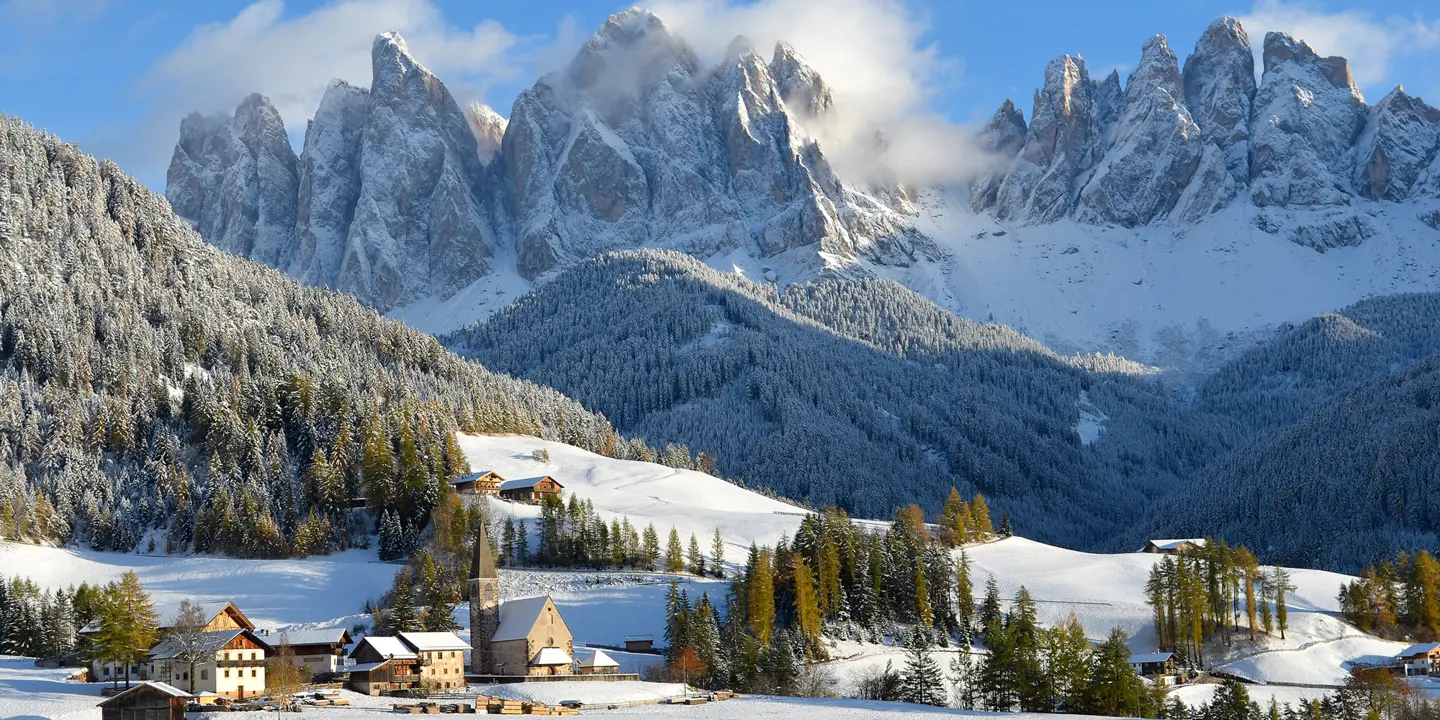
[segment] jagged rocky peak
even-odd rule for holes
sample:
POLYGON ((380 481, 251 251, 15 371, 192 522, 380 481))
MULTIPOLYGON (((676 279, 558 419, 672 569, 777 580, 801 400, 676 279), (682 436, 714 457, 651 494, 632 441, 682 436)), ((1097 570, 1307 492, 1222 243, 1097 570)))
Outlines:
POLYGON ((466 108, 466 118, 476 139, 478 155, 482 163, 488 164, 500 150, 507 124, 507 120, 487 104, 472 101, 466 108))
POLYGON ((1110 74, 1104 80, 1097 83, 1094 92, 1097 119, 1102 137, 1106 138, 1108 143, 1109 132, 1120 118, 1124 102, 1124 96, 1118 71, 1113 69, 1110 74))
POLYGON ((359 158, 362 136, 368 116, 369 91, 340 80, 333 80, 327 87, 314 118, 308 123, 300 161, 297 218, 297 251, 289 272, 307 284, 337 287, 349 229, 361 187, 359 158))
POLYGON ((1112 133, 1110 147, 1081 191, 1075 213, 1077 221, 1096 223, 1113 223, 1128 227, 1150 223, 1169 215, 1184 200, 1180 213, 1187 216, 1205 212, 1216 206, 1215 188, 1187 192, 1205 151, 1198 128, 1180 100, 1181 82, 1177 59, 1163 36, 1154 36, 1144 43, 1140 62, 1127 80, 1122 114, 1112 133), (1197 203, 1206 209, 1196 211, 1197 203))
POLYGON ((807 64, 791 45, 779 41, 775 47, 769 69, 782 97, 791 108, 797 109, 808 116, 818 116, 831 109, 834 103, 831 91, 817 71, 807 64))
POLYGON ((1101 153, 1099 126, 1093 95, 1094 88, 1081 57, 1065 55, 1047 64, 1044 87, 1036 92, 1025 144, 998 190, 995 208, 999 218, 1029 222, 1051 222, 1069 214, 1073 207, 1075 178, 1094 165, 1101 153))
POLYGON ((1251 129, 1251 199, 1256 205, 1315 206, 1347 204, 1351 186, 1348 156, 1364 125, 1368 111, 1343 58, 1318 56, 1308 45, 1285 34, 1272 32, 1266 35, 1263 57, 1264 75, 1255 97, 1251 129))
POLYGON ((466 117, 443 84, 410 54, 403 39, 397 33, 381 33, 372 45, 372 81, 359 159, 362 186, 347 237, 346 253, 340 269, 339 286, 386 311, 429 295, 448 296, 487 273, 488 225, 483 215, 478 186, 482 175, 476 140, 466 117))
POLYGON ((1419 189, 1418 183, 1432 165, 1440 139, 1440 111, 1405 92, 1403 87, 1397 86, 1370 110, 1369 117, 1356 149, 1355 188, 1366 199, 1398 201, 1406 199, 1419 189))
POLYGON ((194 112, 181 121, 180 136, 167 172, 167 197, 176 212, 187 219, 214 245, 276 267, 287 267, 293 254, 296 211, 297 160, 278 112, 267 97, 255 93, 243 99, 232 116, 204 117, 194 112))
POLYGON ((1223 17, 1212 22, 1196 43, 1194 50, 1185 62, 1182 77, 1186 105, 1205 139, 1211 141, 1222 151, 1228 171, 1236 181, 1248 181, 1250 171, 1249 142, 1249 125, 1256 88, 1253 55, 1248 35, 1240 21, 1232 17, 1223 17))
POLYGON ((644 90, 657 84, 668 74, 678 68, 688 75, 695 75, 700 69, 700 61, 691 47, 668 29, 662 20, 647 10, 631 8, 609 17, 576 54, 568 67, 567 78, 574 88, 591 97, 592 101, 603 100, 608 105, 620 107, 633 102, 644 90))
POLYGON ((975 139, 977 148, 988 156, 989 168, 979 174, 971 181, 969 191, 969 204, 973 211, 979 212, 993 208, 1000 185, 1010 164, 1025 143, 1027 127, 1022 113, 1008 97, 986 123, 975 139))

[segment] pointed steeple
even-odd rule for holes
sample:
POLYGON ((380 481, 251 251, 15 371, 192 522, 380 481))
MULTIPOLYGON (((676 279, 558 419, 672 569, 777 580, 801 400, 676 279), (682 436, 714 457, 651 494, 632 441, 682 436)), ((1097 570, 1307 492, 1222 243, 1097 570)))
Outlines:
POLYGON ((491 553, 489 541, 482 523, 476 545, 476 550, 472 565, 471 579, 485 579, 498 577, 494 560, 491 553))

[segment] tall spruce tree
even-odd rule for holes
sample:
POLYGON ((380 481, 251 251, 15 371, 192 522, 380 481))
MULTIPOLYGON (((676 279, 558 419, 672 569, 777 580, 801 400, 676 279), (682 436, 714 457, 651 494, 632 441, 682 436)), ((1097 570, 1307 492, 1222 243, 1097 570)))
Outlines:
POLYGON ((927 632, 918 628, 911 632, 906 647, 906 663, 901 675, 900 695, 904 702, 944 707, 947 704, 945 679, 940 667, 931 654, 931 648, 927 632))

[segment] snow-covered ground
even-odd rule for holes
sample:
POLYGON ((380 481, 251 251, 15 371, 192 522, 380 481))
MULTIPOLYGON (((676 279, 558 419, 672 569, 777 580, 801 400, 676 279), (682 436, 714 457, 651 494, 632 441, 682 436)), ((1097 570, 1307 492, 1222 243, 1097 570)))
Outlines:
MULTIPOLYGON (((1021 584, 1035 597, 1042 624, 1056 624, 1074 613, 1091 639, 1103 639, 1113 627, 1122 627, 1130 636, 1130 648, 1137 652, 1154 651, 1156 642, 1151 611, 1145 600, 1144 586, 1152 566, 1164 556, 1143 553, 1089 554, 1055 547, 1016 537, 967 549, 978 600, 988 576, 995 576, 1003 599, 1013 598, 1021 584)), ((1296 589, 1289 597, 1289 627, 1285 638, 1263 636, 1254 643, 1240 636, 1229 649, 1211 644, 1218 657, 1206 658, 1211 668, 1263 683, 1343 684, 1350 663, 1372 664, 1395 655, 1405 644, 1370 638, 1338 618, 1338 587, 1352 577, 1330 572, 1292 568, 1291 577, 1296 589)))
POLYGON ((44 717, 53 720, 98 720, 100 713, 96 706, 100 698, 101 685, 69 681, 68 677, 75 672, 75 668, 43 669, 34 667, 33 659, 0 655, 0 717, 9 720, 37 720, 44 717))

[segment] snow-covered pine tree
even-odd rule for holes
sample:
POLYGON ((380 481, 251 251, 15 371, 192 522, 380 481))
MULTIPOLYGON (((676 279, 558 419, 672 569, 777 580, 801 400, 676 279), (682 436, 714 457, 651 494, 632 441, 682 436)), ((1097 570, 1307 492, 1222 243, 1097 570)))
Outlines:
POLYGON ((931 646, 926 632, 917 628, 911 635, 906 644, 906 663, 901 673, 901 699, 906 702, 944 707, 947 701, 944 676, 939 665, 931 655, 931 646))

